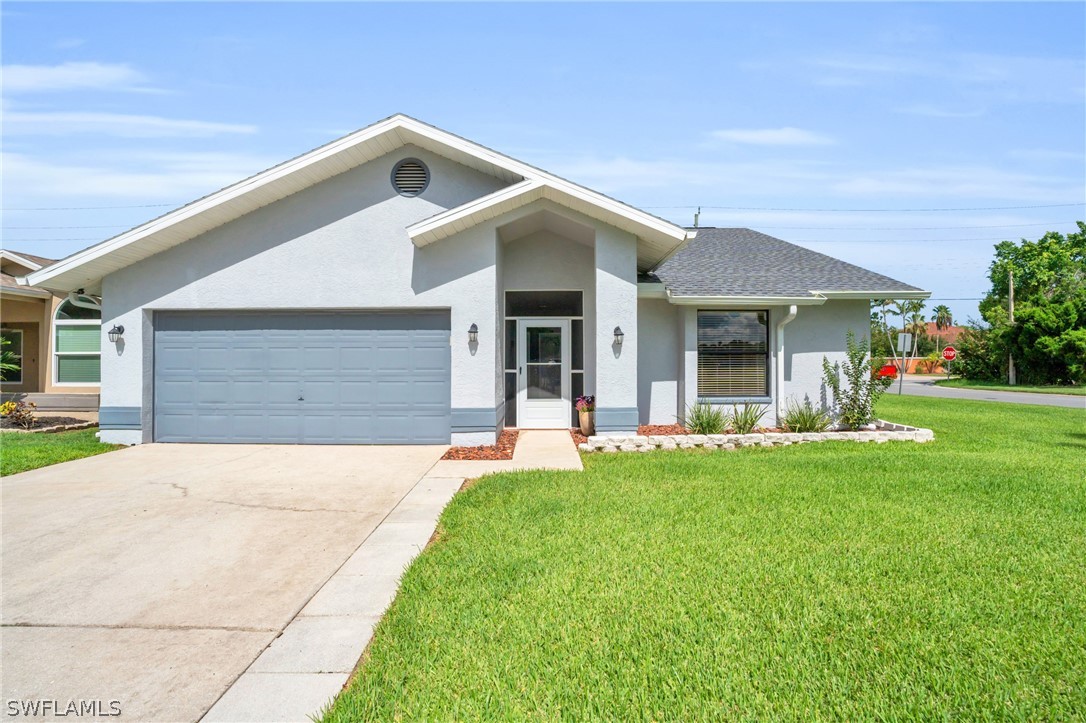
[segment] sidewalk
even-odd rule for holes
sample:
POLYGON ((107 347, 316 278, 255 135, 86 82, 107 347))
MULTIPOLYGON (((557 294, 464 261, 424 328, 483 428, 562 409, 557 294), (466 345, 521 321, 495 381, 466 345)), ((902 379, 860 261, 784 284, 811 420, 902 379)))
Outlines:
POLYGON ((581 460, 570 434, 567 430, 525 430, 520 433, 512 460, 476 461, 440 460, 429 474, 442 477, 474 478, 490 473, 539 469, 562 470, 584 470, 581 460))

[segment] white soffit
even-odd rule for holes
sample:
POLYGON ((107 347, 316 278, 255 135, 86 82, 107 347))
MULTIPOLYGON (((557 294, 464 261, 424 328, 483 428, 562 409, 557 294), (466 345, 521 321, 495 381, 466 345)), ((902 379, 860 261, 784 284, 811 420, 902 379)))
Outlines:
POLYGON ((605 212, 618 227, 649 229, 652 233, 637 233, 646 240, 648 256, 661 258, 685 242, 684 230, 668 222, 449 133, 406 116, 396 115, 318 148, 188 204, 140 226, 74 254, 28 276, 20 282, 64 292, 84 287, 88 292, 100 292, 101 279, 108 274, 149 257, 288 196, 411 143, 485 173, 498 177, 524 190, 524 180, 531 180, 552 188, 569 206, 594 217, 605 212), (593 213, 586 209, 600 207, 593 213))
POLYGON ((536 178, 526 180, 459 207, 448 210, 408 227, 408 234, 416 246, 423 247, 540 200, 546 200, 630 233, 638 238, 637 254, 639 267, 645 269, 654 267, 694 234, 684 229, 610 199, 565 182, 559 185, 547 179, 536 178))

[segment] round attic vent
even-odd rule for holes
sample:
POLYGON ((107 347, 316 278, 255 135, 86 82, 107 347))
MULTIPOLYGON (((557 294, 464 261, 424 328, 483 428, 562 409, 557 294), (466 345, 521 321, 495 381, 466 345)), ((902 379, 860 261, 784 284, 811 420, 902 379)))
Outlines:
POLYGON ((422 162, 416 159, 410 158, 399 161, 395 166, 392 172, 392 183, 396 191, 401 195, 410 197, 419 195, 427 188, 430 178, 429 170, 422 162))

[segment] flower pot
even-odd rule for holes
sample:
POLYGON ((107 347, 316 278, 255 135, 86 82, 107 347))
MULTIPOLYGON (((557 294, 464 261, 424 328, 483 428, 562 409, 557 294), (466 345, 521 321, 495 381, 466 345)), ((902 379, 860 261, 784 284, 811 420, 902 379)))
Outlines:
POLYGON ((594 411, 579 411, 579 424, 581 433, 586 437, 594 434, 594 411))

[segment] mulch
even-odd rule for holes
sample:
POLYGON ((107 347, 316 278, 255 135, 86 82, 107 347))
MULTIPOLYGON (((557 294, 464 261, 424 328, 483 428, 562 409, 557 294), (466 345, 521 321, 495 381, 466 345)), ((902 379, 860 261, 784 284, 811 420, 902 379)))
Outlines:
POLYGON ((499 436, 497 444, 491 445, 451 447, 442 458, 443 460, 476 461, 511 460, 519 433, 517 430, 504 430, 499 436))
MULTIPOLYGON (((59 416, 40 416, 36 418, 34 423, 30 430, 39 429, 63 425, 82 424, 88 420, 75 418, 59 416)), ((14 424, 11 420, 5 417, 0 419, 0 429, 24 429, 22 426, 14 424)))
POLYGON ((681 424, 671 424, 669 425, 641 425, 638 429, 638 434, 642 436, 659 435, 685 435, 691 432, 681 424))

